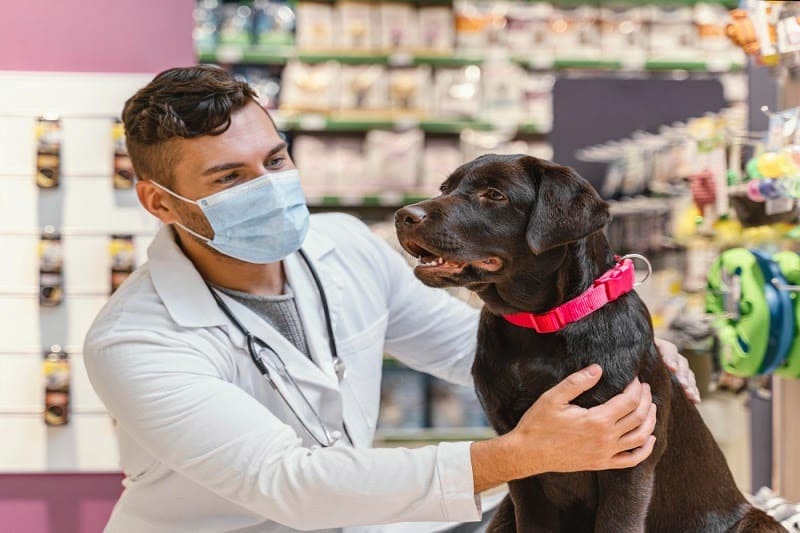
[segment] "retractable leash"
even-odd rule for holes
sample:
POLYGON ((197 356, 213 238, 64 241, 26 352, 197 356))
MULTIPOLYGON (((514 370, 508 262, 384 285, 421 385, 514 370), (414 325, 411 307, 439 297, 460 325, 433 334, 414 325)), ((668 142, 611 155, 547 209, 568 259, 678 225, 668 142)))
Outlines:
MULTIPOLYGON (((784 269, 762 252, 736 248, 723 252, 710 268, 708 276, 708 291, 706 295, 706 310, 716 316, 715 327, 722 345, 721 360, 724 370, 738 376, 747 377, 765 374, 781 368, 787 358, 796 350, 800 353, 800 347, 795 338, 796 329, 795 302, 792 292, 800 290, 797 286, 788 284, 783 274, 784 269)), ((788 371, 800 371, 800 363, 795 363, 788 371)), ((792 266, 790 260, 784 256, 785 269, 792 266)))
MULTIPOLYGON (((308 434, 322 447, 331 447, 340 439, 341 435, 338 431, 329 432, 321 416, 311 403, 289 371, 282 357, 265 341, 252 333, 235 316, 230 308, 211 286, 207 284, 211 293, 219 307, 234 326, 242 333, 246 340, 250 357, 257 368, 279 395, 308 434), (313 415, 320 427, 324 436, 324 440, 320 439, 311 429, 304 419, 298 412, 278 385, 269 369, 259 354, 261 348, 270 351, 276 361, 280 363, 279 375, 285 376, 299 394, 307 408, 313 415)), ((334 336, 331 315, 326 295, 319 275, 305 252, 301 248, 298 252, 308 268, 317 288, 323 308, 330 349, 334 370, 340 383, 345 379, 346 369, 338 354, 334 336)), ((355 445, 345 422, 342 421, 344 432, 351 445, 355 445)))

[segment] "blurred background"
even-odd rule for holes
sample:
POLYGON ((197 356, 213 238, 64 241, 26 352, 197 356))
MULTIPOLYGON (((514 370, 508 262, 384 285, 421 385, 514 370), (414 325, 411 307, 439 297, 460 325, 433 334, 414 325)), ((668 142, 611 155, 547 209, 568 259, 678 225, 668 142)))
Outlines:
MULTIPOLYGON (((796 199, 800 194, 800 138, 796 70, 800 60, 800 12, 795 2, 659 0, 562 0, 549 2, 432 0, 385 1, 51 0, 34 3, 10 0, 0 6, 0 246, 7 260, 0 262, 0 525, 2 532, 100 532, 121 489, 114 424, 88 383, 81 358, 83 336, 99 308, 146 256, 146 248, 159 226, 137 203, 119 115, 125 100, 164 68, 212 62, 251 84, 289 142, 312 212, 345 211, 366 220, 376 233, 397 247, 391 218, 396 208, 436 194, 440 183, 460 164, 484 153, 525 153, 575 167, 611 203, 613 218, 606 232, 616 252, 646 254, 655 272, 638 290, 650 308, 657 335, 675 342, 690 361, 705 401, 698 407, 725 454, 738 484, 791 526, 800 495, 800 421, 792 412, 800 403, 800 315, 795 310, 800 273, 796 199)), ((376 446, 414 446, 445 440, 480 439, 491 435, 474 392, 415 372, 386 356, 376 446)), ((476 306, 481 303, 464 291, 452 292, 476 306)))

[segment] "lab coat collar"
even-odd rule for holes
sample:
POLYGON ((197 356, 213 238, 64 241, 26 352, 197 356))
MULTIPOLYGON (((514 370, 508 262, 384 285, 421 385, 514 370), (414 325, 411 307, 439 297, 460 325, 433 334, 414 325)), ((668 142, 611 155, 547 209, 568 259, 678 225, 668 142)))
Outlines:
MULTIPOLYGON (((176 242, 173 227, 163 226, 147 250, 151 277, 155 288, 173 320, 182 327, 210 327, 226 325, 228 321, 209 292, 205 282, 193 264, 184 254, 176 242)), ((312 228, 302 246, 312 260, 319 259, 335 248, 333 241, 317 232, 312 228)))

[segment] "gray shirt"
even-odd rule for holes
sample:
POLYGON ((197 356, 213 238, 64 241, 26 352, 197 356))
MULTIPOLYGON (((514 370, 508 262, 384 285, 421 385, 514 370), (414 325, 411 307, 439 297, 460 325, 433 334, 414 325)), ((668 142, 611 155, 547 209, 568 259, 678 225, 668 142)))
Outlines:
POLYGON ((290 287, 286 284, 284 294, 269 296, 256 295, 216 286, 214 287, 247 307, 271 325, 274 329, 288 340, 302 353, 310 358, 310 352, 300 318, 294 294, 290 287))

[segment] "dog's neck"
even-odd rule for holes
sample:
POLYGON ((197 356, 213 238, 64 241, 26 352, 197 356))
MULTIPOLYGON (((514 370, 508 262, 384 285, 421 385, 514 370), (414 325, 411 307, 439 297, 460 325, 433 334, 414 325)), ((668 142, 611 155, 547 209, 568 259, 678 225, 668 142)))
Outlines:
POLYGON ((521 263, 513 266, 513 270, 509 277, 475 292, 485 303, 488 310, 496 314, 508 314, 520 312, 542 313, 554 308, 580 295, 592 286, 593 282, 615 264, 614 255, 604 235, 598 232, 582 240, 550 250, 538 256, 532 254, 521 263))

